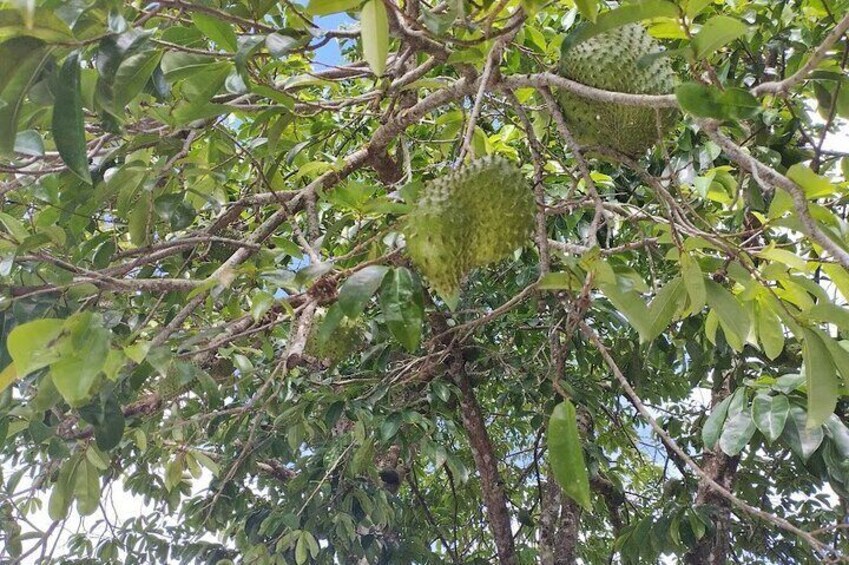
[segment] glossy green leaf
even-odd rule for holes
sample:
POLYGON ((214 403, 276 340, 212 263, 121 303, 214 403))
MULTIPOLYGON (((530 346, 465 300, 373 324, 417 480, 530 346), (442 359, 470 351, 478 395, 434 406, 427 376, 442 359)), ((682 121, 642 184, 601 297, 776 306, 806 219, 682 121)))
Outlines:
POLYGON ((562 52, 565 53, 571 46, 612 29, 631 23, 654 18, 677 18, 680 10, 676 4, 667 0, 639 0, 621 5, 615 9, 604 12, 597 17, 594 24, 585 26, 577 30, 565 39, 562 46, 562 52))
POLYGON ((576 408, 569 400, 564 400, 554 408, 549 420, 547 435, 547 441, 549 456, 549 461, 555 479, 562 489, 564 493, 589 512, 592 508, 587 468, 585 464, 582 443, 578 433, 576 408))
POLYGON ((726 455, 733 456, 739 454, 750 441, 755 431, 755 424, 749 411, 747 410, 741 410, 728 417, 723 426, 719 441, 719 447, 726 455))
POLYGON ((73 477, 74 487, 73 493, 74 497, 77 501, 77 510, 81 516, 85 516, 93 514, 98 508, 101 494, 99 473, 96 467, 87 459, 83 459, 76 467, 73 477))
POLYGON ((752 405, 752 417, 758 429, 767 439, 771 443, 780 437, 782 433, 789 413, 790 405, 786 396, 781 394, 772 396, 762 394, 758 394, 753 398, 752 405))
POLYGON ((340 307, 347 317, 355 319, 362 313, 367 303, 379 288, 390 268, 380 265, 373 265, 356 272, 347 279, 339 289, 338 302, 340 307))
POLYGON ((708 57, 716 51, 729 43, 745 34, 748 30, 748 26, 739 20, 728 16, 719 15, 713 17, 706 22, 699 31, 693 40, 693 47, 696 58, 700 59, 708 57))
POLYGON ((232 53, 236 52, 238 48, 236 35, 231 24, 206 13, 194 12, 192 15, 192 21, 199 30, 219 46, 232 53))
POLYGON ((844 459, 849 459, 849 429, 841 420, 837 415, 833 414, 825 420, 825 431, 835 446, 837 450, 844 459))
POLYGON ((364 58, 376 76, 381 77, 385 69, 389 50, 389 28, 387 12, 382 0, 367 0, 361 11, 361 38, 364 58))
POLYGON ((53 48, 45 46, 42 41, 29 37, 19 37, 0 44, 0 155, 9 157, 13 156, 20 113, 28 92, 49 60, 53 48))
POLYGON ((748 314, 738 299, 719 284, 709 280, 706 283, 707 303, 718 318, 728 343, 736 350, 741 351, 749 332, 750 322, 748 314))
POLYGON ((704 277, 702 272, 696 260, 688 254, 685 253, 680 256, 681 275, 690 301, 689 313, 697 313, 702 310, 706 302, 706 291, 704 277))
POLYGON ((757 317, 755 321, 758 338, 767 357, 772 360, 776 359, 782 352, 784 348, 785 338, 780 319, 769 307, 765 302, 759 302, 756 308, 756 313, 757 317))
POLYGON ((409 351, 414 351, 418 348, 421 338, 422 325, 424 313, 423 292, 417 278, 406 268, 396 268, 385 278, 380 296, 381 310, 385 321, 391 333, 409 351))
POLYGON ((818 449, 825 437, 822 426, 808 427, 808 417, 805 411, 801 408, 797 406, 791 406, 790 411, 790 416, 785 426, 784 432, 782 436, 793 452, 804 460, 808 460, 813 453, 818 449))
POLYGON ((678 277, 668 282, 663 288, 658 291, 657 295, 648 308, 648 330, 647 341, 652 340, 662 333, 676 317, 681 312, 686 291, 682 278, 678 277))
POLYGON ((57 149, 62 159, 69 169, 85 182, 91 184, 86 145, 80 81, 80 66, 78 53, 73 53, 67 57, 61 68, 56 86, 56 93, 52 121, 52 131, 57 149))
POLYGON ((25 130, 17 132, 14 147, 14 152, 18 154, 34 157, 40 157, 44 155, 44 145, 43 140, 40 134, 34 130, 25 130))
POLYGON ((809 428, 818 427, 833 413, 837 402, 838 392, 838 383, 836 369, 830 353, 818 331, 805 328, 802 352, 805 365, 808 401, 807 409, 809 428))
POLYGON ((703 445, 708 449, 715 449, 728 413, 729 407, 732 397, 728 396, 717 405, 713 409, 703 425, 701 434, 703 445))
POLYGON ((54 483, 48 503, 48 514, 51 520, 58 521, 66 518, 74 497, 74 484, 72 481, 74 477, 76 469, 80 464, 80 458, 76 457, 64 462, 59 471, 56 482, 54 483))
POLYGON ((615 283, 602 286, 601 289, 616 309, 624 315, 628 321, 639 333, 642 341, 648 341, 651 334, 651 329, 648 323, 648 310, 641 296, 635 291, 622 292, 615 283))
POLYGON ((111 107, 114 112, 123 112, 125 106, 141 92, 158 66, 162 56, 162 52, 150 50, 132 55, 121 62, 113 80, 111 107))

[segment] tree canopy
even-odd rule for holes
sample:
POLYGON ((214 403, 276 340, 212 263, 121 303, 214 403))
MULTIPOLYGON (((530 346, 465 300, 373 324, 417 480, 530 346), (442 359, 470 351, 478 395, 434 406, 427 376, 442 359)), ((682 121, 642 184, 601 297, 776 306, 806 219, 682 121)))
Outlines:
POLYGON ((849 309, 849 46, 848 0, 445 0, 14 0, 0 5, 0 555, 14 563, 587 563, 827 563, 849 558, 849 309), (127 514, 128 496, 144 502, 143 515, 127 514))

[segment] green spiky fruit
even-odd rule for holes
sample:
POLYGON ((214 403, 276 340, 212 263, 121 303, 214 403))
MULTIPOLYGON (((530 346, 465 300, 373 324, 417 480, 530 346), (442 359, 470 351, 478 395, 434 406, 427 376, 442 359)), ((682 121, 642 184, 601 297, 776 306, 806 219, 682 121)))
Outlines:
POLYGON ((455 171, 427 183, 423 188, 415 209, 408 217, 404 231, 409 255, 437 293, 450 302, 456 296, 465 277, 471 269, 484 266, 503 259, 526 242, 532 230, 534 213, 534 197, 526 180, 517 167, 502 157, 493 156, 477 160, 455 171))
MULTIPOLYGON (((668 94, 674 89, 675 76, 667 57, 655 55, 661 51, 659 45, 640 24, 629 24, 595 36, 565 48, 560 62, 559 71, 562 76, 583 84, 604 90, 636 94, 668 94)), ((658 142, 659 136, 675 123, 676 110, 624 105, 594 100, 561 89, 559 93, 559 101, 567 122, 573 134, 582 145, 605 145, 631 156, 638 156, 658 142)))
POLYGON ((323 320, 316 320, 311 329, 305 348, 307 354, 335 365, 346 359, 353 353, 362 348, 365 343, 365 338, 362 327, 350 320, 346 319, 338 324, 328 336, 322 336, 321 328, 323 320))

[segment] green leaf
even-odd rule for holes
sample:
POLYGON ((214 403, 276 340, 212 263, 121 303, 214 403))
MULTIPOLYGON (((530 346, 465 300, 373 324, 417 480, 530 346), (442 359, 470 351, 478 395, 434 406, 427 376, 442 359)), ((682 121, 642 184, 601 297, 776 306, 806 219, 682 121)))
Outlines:
POLYGON ((234 54, 238 49, 236 34, 233 30, 231 24, 220 20, 211 15, 199 12, 192 13, 192 20, 195 25, 202 33, 221 47, 234 54))
POLYGON ((825 332, 818 331, 818 333, 829 352, 832 360, 837 370, 842 377, 845 383, 849 383, 849 351, 843 346, 848 343, 845 341, 839 343, 825 332))
POLYGON ((789 413, 790 405, 786 396, 782 394, 771 396, 763 394, 759 394, 754 397, 752 404, 752 417, 757 428, 767 439, 771 443, 780 437, 782 433, 789 413))
POLYGON ((368 0, 362 8, 361 17, 361 36, 364 58, 376 76, 381 77, 384 72, 389 51, 389 28, 387 12, 382 0, 368 0))
POLYGON ((685 293, 685 288, 681 277, 676 277, 659 290, 657 295, 648 308, 648 333, 645 341, 651 341, 663 332, 680 312, 685 293))
POLYGON ((719 439, 728 411, 732 397, 728 396, 719 403, 712 411, 702 428, 702 440, 705 448, 713 450, 716 446, 716 444, 719 439))
POLYGON ((719 441, 719 446, 722 451, 730 456, 734 456, 740 453, 750 440, 755 432, 755 424, 749 411, 747 410, 740 410, 729 417, 724 424, 719 441))
POLYGON ((599 4, 598 0, 576 0, 575 3, 582 17, 591 22, 595 23, 597 19, 599 8, 599 4))
POLYGON ((849 334, 849 311, 844 307, 829 302, 827 303, 819 303, 810 308, 806 313, 811 320, 833 324, 839 328, 843 332, 849 334))
POLYGON ((541 277, 537 287, 541 290, 573 290, 580 289, 582 283, 576 276, 569 272, 551 272, 541 277))
POLYGON ((111 110, 117 114, 124 112, 124 107, 141 92, 158 66, 162 57, 162 52, 150 50, 131 55, 122 61, 115 74, 112 86, 112 98, 109 102, 111 110))
POLYGON ((48 61, 53 49, 45 46, 42 41, 28 37, 19 37, 0 44, 0 155, 12 157, 14 152, 19 115, 27 94, 48 61))
POLYGON ((846 459, 849 459, 849 430, 837 415, 833 414, 825 420, 825 430, 831 439, 841 456, 846 459))
POLYGON ((33 372, 54 362, 59 358, 59 352, 51 344, 62 332, 64 321, 59 319, 38 319, 15 327, 8 336, 6 346, 13 361, 18 378, 22 378, 33 372))
POLYGON ((308 556, 308 544, 305 537, 305 532, 301 531, 295 546, 295 561, 297 565, 302 565, 307 562, 308 556))
POLYGON ((651 333, 648 323, 648 310, 642 298, 637 292, 632 290, 625 292, 621 291, 616 283, 601 285, 601 289, 616 309, 623 314, 640 335, 641 341, 649 341, 648 337, 651 333))
POLYGON ((681 272, 685 288, 690 299, 690 306, 689 310, 691 314, 699 313, 703 308, 706 302, 706 291, 704 277, 697 261, 689 254, 683 253, 680 257, 681 272))
POLYGON ((13 9, 0 10, 0 43, 16 38, 24 37, 35 38, 47 43, 68 43, 74 41, 74 37, 68 26, 56 13, 56 9, 38 8, 29 14, 24 11, 13 9))
POLYGON ((0 373, 0 394, 13 383, 17 380, 18 376, 17 372, 15 368, 15 364, 11 361, 0 373))
POLYGON ((83 459, 75 469, 73 481, 74 483, 74 489, 73 494, 77 501, 77 510, 81 516, 86 516, 92 514, 97 510, 100 500, 100 483, 98 469, 87 459, 83 459))
POLYGON ((589 511, 592 507, 587 469, 585 464, 582 446, 577 427, 577 416, 575 406, 568 400, 564 400, 554 408, 549 421, 547 436, 547 442, 549 454, 549 460, 555 480, 567 495, 585 509, 589 511))
POLYGON ((571 47, 594 36, 627 24, 654 18, 677 18, 679 14, 679 8, 675 3, 665 0, 642 0, 621 5, 617 8, 603 13, 598 16, 594 24, 585 25, 566 37, 560 51, 564 54, 571 47))
POLYGON ((699 117, 727 119, 746 119, 755 116, 760 109, 760 103, 752 94, 741 88, 731 87, 722 91, 714 87, 694 82, 685 82, 676 87, 675 92, 679 105, 687 112, 699 117))
POLYGON ((79 54, 75 52, 67 57, 61 68, 56 86, 55 101, 52 122, 52 131, 57 149, 62 159, 71 171, 88 184, 92 182, 88 167, 80 82, 80 75, 79 54))
POLYGON ((35 157, 40 157, 44 155, 44 144, 41 136, 36 130, 26 130, 17 132, 14 147, 14 152, 23 155, 35 157))
POLYGON ((711 18, 704 24, 693 40, 693 46, 696 58, 701 59, 709 56, 714 52, 732 41, 745 34, 748 28, 743 22, 734 18, 722 15, 718 15, 711 18))
POLYGON ((791 166, 787 171, 786 176, 793 181, 803 189, 807 198, 811 200, 834 195, 838 191, 838 187, 826 178, 817 174, 807 166, 800 163, 791 166))
POLYGON ((783 350, 785 339, 780 319, 769 307, 766 303, 759 301, 756 308, 756 313, 757 317, 755 321, 756 325, 757 334, 765 353, 769 359, 773 360, 777 358, 783 350))
POLYGON ((833 413, 836 406, 838 394, 838 383, 836 369, 831 355, 818 330, 804 329, 804 335, 802 353, 805 367, 808 401, 807 407, 808 417, 808 428, 818 427, 833 413))
POLYGON ((98 376, 103 369, 109 353, 112 332, 101 326, 99 317, 88 313, 76 315, 65 322, 64 328, 71 334, 62 341, 60 347, 61 353, 59 358, 51 364, 50 374, 54 384, 67 403, 75 407, 83 405, 88 399, 98 376))
POLYGON ((407 268, 397 268, 385 279, 380 296, 380 302, 384 320, 393 336, 410 352, 415 351, 420 343, 424 310, 422 289, 419 282, 407 268))
POLYGON ((310 0, 305 11, 308 15, 317 16, 323 16, 341 12, 354 11, 362 2, 362 0, 310 0))
POLYGON ((72 482, 77 466, 81 463, 81 459, 77 457, 64 462, 61 467, 56 481, 51 492, 48 504, 48 514, 51 520, 58 521, 66 518, 73 499, 74 484, 72 482))
POLYGON ((718 318, 728 343, 737 351, 742 351, 744 345, 749 332, 750 322, 748 314, 737 298, 716 282, 710 280, 706 281, 707 303, 718 318))
POLYGON ((388 267, 380 265, 373 265, 356 272, 348 278, 339 290, 338 301, 340 307, 347 317, 354 319, 360 315, 368 302, 381 285, 386 275, 389 271, 388 267))
POLYGON ((797 406, 791 406, 790 411, 790 416, 784 430, 783 437, 792 451, 804 460, 808 460, 821 444, 824 438, 823 428, 821 426, 811 427, 807 426, 808 417, 805 411, 801 408, 797 406))

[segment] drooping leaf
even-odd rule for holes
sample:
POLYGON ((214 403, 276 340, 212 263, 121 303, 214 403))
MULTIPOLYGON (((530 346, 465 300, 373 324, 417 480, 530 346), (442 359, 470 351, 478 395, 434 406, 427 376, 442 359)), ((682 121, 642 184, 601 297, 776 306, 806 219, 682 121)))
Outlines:
POLYGON ((646 337, 646 341, 651 341, 664 331, 680 312, 685 295, 685 287, 681 277, 676 277, 661 288, 657 295, 648 308, 648 319, 647 323, 649 332, 646 337))
POLYGON ((707 303, 718 318, 728 343, 736 350, 741 351, 749 332, 750 322, 748 314, 738 299, 719 284, 709 280, 706 283, 707 303))
POLYGON ((706 293, 704 277, 699 265, 691 255, 685 253, 680 256, 681 273, 685 287, 690 300, 690 313, 697 313, 702 310, 706 302, 706 293))
POLYGON ((67 57, 61 68, 56 86, 56 94, 52 122, 52 131, 57 149, 62 159, 69 169, 85 182, 91 185, 91 176, 89 172, 81 94, 79 54, 73 53, 67 57))
POLYGON ((99 473, 96 467, 87 459, 83 459, 76 467, 73 478, 74 485, 73 494, 77 502, 77 510, 81 516, 86 516, 92 514, 98 509, 101 494, 99 473))
POLYGON ((703 426, 701 435, 704 446, 708 449, 714 449, 719 438, 728 413, 729 407, 732 397, 728 396, 719 403, 711 412, 703 426))
POLYGON ((389 50, 389 28, 387 12, 382 0, 367 0, 361 11, 361 36, 364 58, 376 76, 381 77, 385 69, 389 50))
POLYGON ((423 298, 421 285, 411 272, 405 268, 396 268, 384 279, 380 297, 381 310, 386 324, 393 336, 400 341, 408 351, 415 351, 420 344, 424 309, 423 298))
POLYGON ((549 460, 555 479, 566 494, 586 510, 591 510, 592 506, 587 469, 584 460, 582 444, 578 433, 576 409, 569 400, 564 400, 554 408, 549 421, 547 436, 549 460))
POLYGON ((817 330, 804 329, 804 336, 802 354, 804 360, 808 400, 808 426, 812 428, 820 426, 833 413, 837 402, 838 390, 838 385, 836 369, 831 355, 822 338, 817 330))
POLYGON ((821 444, 824 438, 823 426, 807 427, 808 417, 805 410, 797 406, 791 406, 790 411, 790 416, 786 424, 782 437, 786 440, 788 445, 795 454, 805 460, 809 459, 812 454, 816 451, 821 444))
POLYGON ((53 49, 44 45, 42 41, 29 37, 19 37, 0 44, 0 155, 9 157, 13 156, 20 113, 27 94, 48 61, 53 49))

